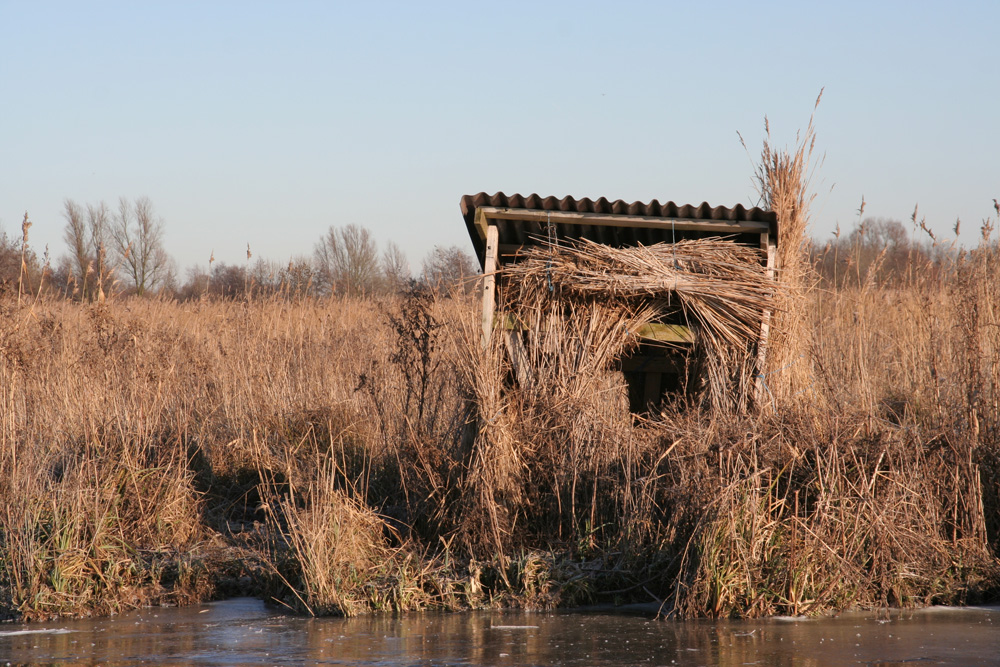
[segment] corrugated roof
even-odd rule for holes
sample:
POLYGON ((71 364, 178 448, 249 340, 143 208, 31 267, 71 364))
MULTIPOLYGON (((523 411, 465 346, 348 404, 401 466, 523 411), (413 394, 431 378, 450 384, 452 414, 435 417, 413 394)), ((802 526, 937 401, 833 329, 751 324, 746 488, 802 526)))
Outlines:
MULTIPOLYGON (((679 232, 668 225, 682 221, 716 222, 720 226, 758 225, 777 235, 777 217, 775 213, 755 207, 748 209, 739 204, 731 208, 703 203, 698 206, 677 204, 671 201, 661 203, 655 199, 647 203, 637 201, 630 203, 620 200, 611 201, 603 197, 593 200, 588 198, 578 199, 568 196, 561 199, 552 196, 542 197, 536 194, 526 195, 497 193, 493 195, 482 192, 462 197, 460 205, 471 239, 481 263, 485 254, 484 240, 476 225, 476 209, 483 208, 576 214, 597 214, 603 216, 623 216, 623 225, 609 219, 607 225, 591 222, 584 225, 561 220, 560 236, 589 239, 618 246, 647 245, 658 242, 676 240, 690 236, 690 232, 679 232), (636 224, 632 225, 627 218, 632 218, 636 224)), ((525 219, 499 219, 501 247, 527 243, 534 237, 545 234, 543 220, 530 220, 531 216, 521 216, 525 219)))

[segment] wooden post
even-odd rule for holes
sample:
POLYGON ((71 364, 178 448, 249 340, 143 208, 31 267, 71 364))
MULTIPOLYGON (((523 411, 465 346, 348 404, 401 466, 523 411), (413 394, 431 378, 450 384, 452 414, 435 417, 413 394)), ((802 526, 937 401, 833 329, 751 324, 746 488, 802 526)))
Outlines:
POLYGON ((498 227, 494 224, 488 224, 486 232, 486 243, 484 267, 482 307, 483 307, 482 322, 484 347, 488 346, 493 327, 493 323, 495 307, 495 289, 496 281, 495 274, 497 267, 498 233, 498 227))
MULTIPOLYGON (((756 392, 758 403, 766 400, 768 391, 766 387, 766 360, 770 323, 772 314, 769 308, 762 313, 760 334, 758 342, 756 392)), ((766 232, 761 234, 760 248, 766 253, 766 274, 769 279, 775 280, 775 273, 777 253, 775 241, 766 232)))
POLYGON ((521 332, 516 329, 512 330, 505 330, 504 335, 505 341, 512 366, 518 381, 519 386, 523 389, 527 389, 531 383, 530 366, 527 350, 521 337, 521 332))

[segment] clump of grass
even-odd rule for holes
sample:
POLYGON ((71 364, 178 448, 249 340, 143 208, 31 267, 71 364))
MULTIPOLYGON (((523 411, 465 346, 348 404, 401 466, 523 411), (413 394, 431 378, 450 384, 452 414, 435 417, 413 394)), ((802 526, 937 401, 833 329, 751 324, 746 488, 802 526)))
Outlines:
POLYGON ((369 458, 365 475, 358 479, 358 487, 370 504, 402 521, 419 536, 434 541, 453 526, 457 500, 458 482, 466 449, 464 441, 469 414, 463 377, 464 354, 462 336, 471 309, 465 300, 436 298, 431 291, 417 286, 408 290, 387 310, 386 321, 391 335, 382 355, 376 354, 356 381, 356 392, 373 428, 368 449, 369 458))
POLYGON ((190 595, 206 581, 169 582, 161 554, 189 546, 200 537, 198 502, 182 459, 154 455, 158 460, 150 460, 148 453, 120 441, 108 446, 84 447, 78 453, 60 452, 58 456, 39 457, 36 452, 26 452, 17 460, 7 459, 2 467, 8 484, 0 517, 1 577, 7 581, 9 607, 25 619, 94 613, 105 614, 190 595))
POLYGON ((293 594, 292 606, 313 615, 356 615, 363 604, 361 591, 374 580, 374 573, 391 557, 384 533, 385 525, 377 515, 340 486, 340 476, 332 460, 328 457, 315 478, 299 494, 294 488, 286 494, 279 493, 272 482, 266 487, 265 498, 273 533, 287 535, 289 552, 286 556, 293 561, 298 575, 294 584, 287 575, 281 575, 293 594))
POLYGON ((975 495, 976 471, 948 443, 921 440, 915 433, 877 429, 860 442, 834 433, 815 433, 808 424, 796 428, 793 440, 781 431, 790 425, 768 420, 753 425, 760 436, 734 444, 719 458, 721 480, 712 500, 706 505, 688 543, 673 598, 672 613, 717 616, 821 613, 833 609, 903 606, 966 602, 983 594, 983 584, 997 577, 997 563, 985 540, 985 517, 975 495))

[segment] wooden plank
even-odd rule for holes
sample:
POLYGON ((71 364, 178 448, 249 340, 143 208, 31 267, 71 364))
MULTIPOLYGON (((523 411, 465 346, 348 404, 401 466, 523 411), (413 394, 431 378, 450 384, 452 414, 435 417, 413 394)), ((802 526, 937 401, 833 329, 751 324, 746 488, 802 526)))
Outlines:
POLYGON ((656 323, 647 323, 640 327, 636 332, 637 336, 644 339, 672 343, 687 344, 695 342, 695 335, 691 328, 685 325, 656 323))
POLYGON ((495 318, 502 327, 506 330, 526 331, 527 327, 521 320, 511 313, 507 312, 502 314, 499 318, 495 318))
POLYGON ((523 388, 529 387, 531 380, 530 364, 528 358, 528 354, 521 336, 520 332, 506 330, 504 333, 504 339, 519 386, 523 388))
POLYGON ((502 258, 512 258, 520 252, 523 252, 527 246, 526 244, 499 244, 498 249, 498 256, 502 258))
POLYGON ((587 225, 690 231, 705 231, 715 233, 765 232, 769 229, 769 222, 741 221, 740 222, 645 216, 552 211, 488 207, 479 207, 477 211, 477 227, 483 235, 478 217, 481 213, 487 220, 517 220, 544 223, 587 225))
POLYGON ((488 346, 492 331, 495 307, 495 291, 496 279, 495 275, 497 264, 498 231, 496 225, 489 225, 485 234, 486 246, 483 281, 482 305, 483 311, 482 315, 483 343, 484 347, 488 346))
MULTIPOLYGON (((663 343, 686 344, 693 344, 696 339, 694 331, 688 326, 676 324, 648 323, 641 326, 636 330, 635 335, 644 340, 663 343)), ((496 322, 506 330, 515 330, 522 331, 526 330, 526 325, 510 313, 504 313, 496 322)), ((543 330, 547 330, 547 326, 543 325, 543 330)))

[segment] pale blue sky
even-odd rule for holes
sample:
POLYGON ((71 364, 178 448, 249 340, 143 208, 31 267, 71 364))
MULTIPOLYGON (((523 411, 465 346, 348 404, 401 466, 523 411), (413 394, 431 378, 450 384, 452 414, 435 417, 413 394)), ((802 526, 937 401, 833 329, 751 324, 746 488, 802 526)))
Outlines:
POLYGON ((728 205, 756 203, 750 161, 736 135, 739 130, 756 158, 766 113, 778 143, 787 145, 806 124, 818 91, 826 87, 816 118, 817 150, 827 156, 816 175, 813 232, 818 238, 853 224, 863 195, 867 214, 907 220, 915 205, 942 234, 961 216, 964 242, 973 244, 1000 188, 1000 2, 842 2, 825 6, 796 2, 530 2, 520 3, 286 2, 57 2, 0 0, 0 226, 16 235, 25 209, 33 221, 32 244, 40 254, 47 242, 56 256, 63 254, 63 200, 87 203, 148 195, 166 221, 166 245, 181 269, 214 256, 229 263, 243 263, 248 242, 256 256, 281 261, 308 253, 329 225, 363 224, 381 241, 396 240, 415 267, 434 244, 471 248, 457 207, 461 195, 483 190, 728 205))

